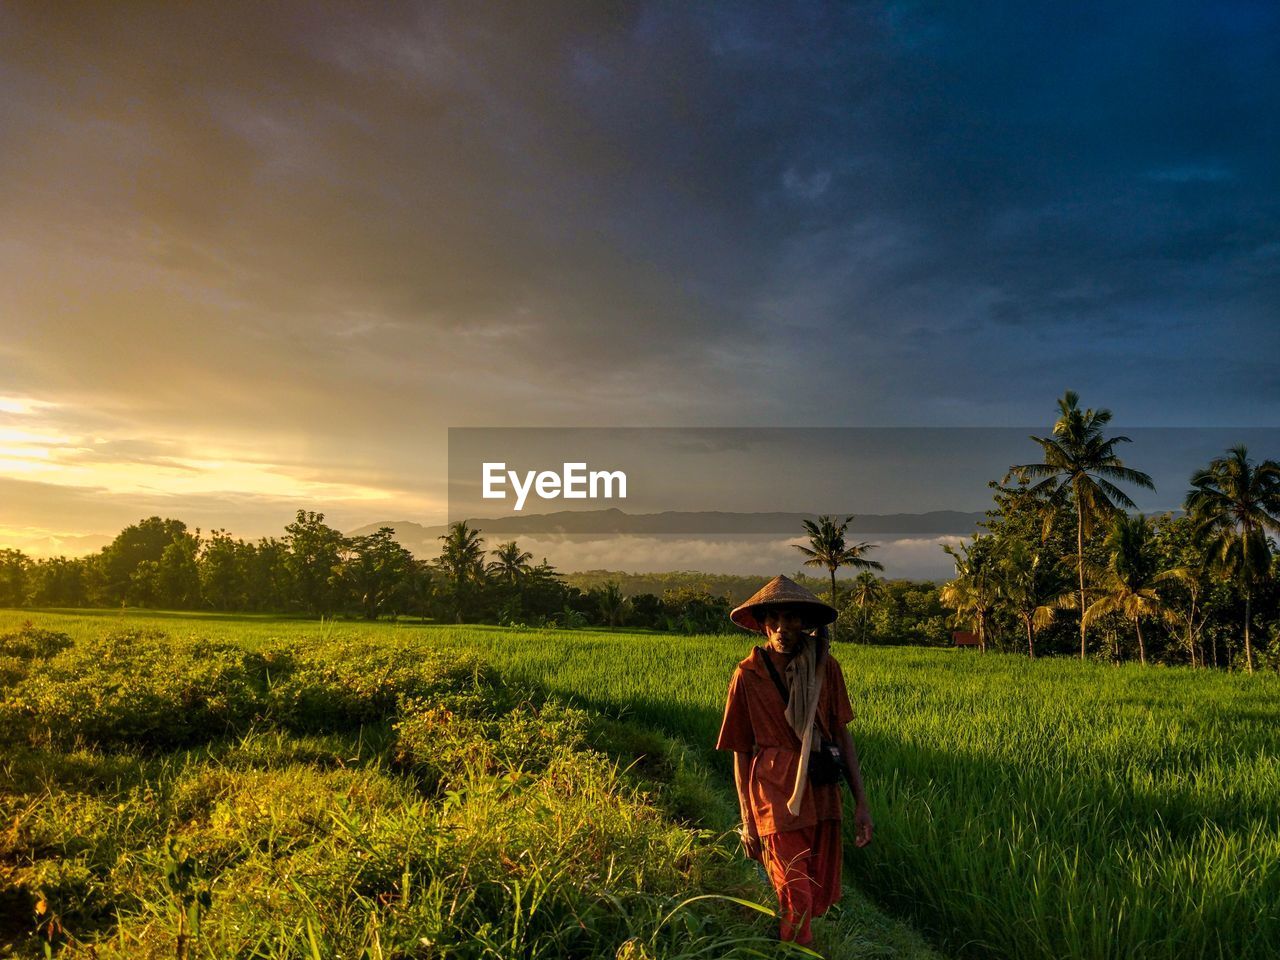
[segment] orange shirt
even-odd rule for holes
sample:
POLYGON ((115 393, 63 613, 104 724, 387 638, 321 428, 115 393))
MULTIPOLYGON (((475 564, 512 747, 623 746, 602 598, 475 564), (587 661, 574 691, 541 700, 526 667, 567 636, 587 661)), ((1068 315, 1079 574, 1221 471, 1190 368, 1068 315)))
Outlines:
MULTIPOLYGON (((716 748, 753 755, 748 782, 750 803, 758 833, 762 836, 808 827, 820 820, 841 819, 842 803, 840 783, 825 786, 807 785, 798 815, 792 815, 786 805, 793 790, 800 757, 801 742, 786 719, 784 702, 761 657, 766 655, 759 646, 737 666, 730 683, 724 717, 716 748)), ((829 739, 854 718, 841 668, 835 658, 828 656, 818 703, 816 723, 829 739)), ((779 662, 779 675, 784 676, 779 662)))

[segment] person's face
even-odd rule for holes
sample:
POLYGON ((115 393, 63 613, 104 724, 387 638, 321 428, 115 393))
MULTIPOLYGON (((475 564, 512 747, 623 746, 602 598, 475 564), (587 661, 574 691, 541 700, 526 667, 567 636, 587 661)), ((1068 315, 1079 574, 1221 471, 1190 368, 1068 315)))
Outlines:
POLYGON ((804 639, 804 618, 800 608, 789 606, 774 606, 766 608, 760 620, 769 642, 784 650, 790 650, 804 639))

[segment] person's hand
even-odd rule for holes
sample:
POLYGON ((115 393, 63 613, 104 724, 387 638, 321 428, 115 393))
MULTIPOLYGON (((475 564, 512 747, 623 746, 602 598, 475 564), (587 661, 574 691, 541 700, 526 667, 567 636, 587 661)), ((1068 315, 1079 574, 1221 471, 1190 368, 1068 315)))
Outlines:
POLYGON ((746 856, 752 860, 763 863, 762 845, 759 837, 752 828, 745 825, 740 829, 740 838, 746 856))
POLYGON ((855 846, 859 848, 867 847, 872 841, 873 825, 868 806, 859 804, 856 809, 854 817, 855 831, 855 846))

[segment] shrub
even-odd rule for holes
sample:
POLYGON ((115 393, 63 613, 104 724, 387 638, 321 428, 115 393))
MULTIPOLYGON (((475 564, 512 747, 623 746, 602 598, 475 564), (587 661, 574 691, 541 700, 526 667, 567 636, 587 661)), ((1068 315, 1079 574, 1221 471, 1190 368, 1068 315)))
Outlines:
POLYGON ((232 644, 200 640, 176 646, 161 631, 120 631, 67 649, 36 668, 10 690, 0 707, 0 717, 11 735, 24 732, 33 740, 51 743, 133 744, 157 750, 201 742, 249 723, 262 711, 265 677, 260 657, 232 644))
POLYGON ((0 657, 10 657, 22 660, 47 660, 73 645, 73 640, 65 633, 35 628, 29 621, 18 630, 0 636, 0 657))
POLYGON ((411 643, 376 643, 336 640, 312 648, 290 647, 285 657, 282 651, 274 652, 279 664, 268 693, 268 712, 275 721, 290 729, 305 732, 354 728, 362 724, 385 722, 396 715, 399 703, 403 698, 434 697, 492 683, 492 674, 475 659, 454 654, 441 654, 411 643))

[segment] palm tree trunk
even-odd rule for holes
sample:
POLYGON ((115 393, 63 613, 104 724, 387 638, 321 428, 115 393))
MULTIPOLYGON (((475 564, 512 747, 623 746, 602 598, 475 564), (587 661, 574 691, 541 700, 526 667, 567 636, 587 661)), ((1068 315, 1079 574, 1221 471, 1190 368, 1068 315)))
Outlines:
POLYGON ((1246 655, 1247 669, 1251 675, 1254 671, 1254 661, 1251 643, 1250 627, 1251 615, 1251 591, 1247 585, 1245 594, 1246 606, 1244 628, 1244 640, 1246 655))
POLYGON ((1196 629, 1195 624, 1197 609, 1196 601, 1193 596, 1189 626, 1189 637, 1192 649, 1193 665, 1197 665, 1202 669, 1206 667, 1204 646, 1202 640, 1202 634, 1196 629))
POLYGON ((1086 658, 1086 626, 1084 613, 1087 608, 1086 601, 1083 567, 1083 510, 1080 504, 1077 485, 1076 492, 1078 560, 1078 569, 1080 600, 1080 657, 1083 662, 1086 658))
POLYGON ((1031 619, 1027 619, 1026 623, 1029 659, 1034 659, 1034 637, 1032 623, 1031 619))
POLYGON ((1140 625, 1140 617, 1135 617, 1135 626, 1140 655, 1140 662, 1144 667, 1146 664, 1145 647, 1140 625))
MULTIPOLYGON (((832 606, 836 609, 838 614, 839 608, 836 597, 836 568, 832 567, 829 569, 831 581, 831 586, 832 606)), ((830 631, 830 638, 833 643, 836 639, 836 625, 833 621, 830 631)))

